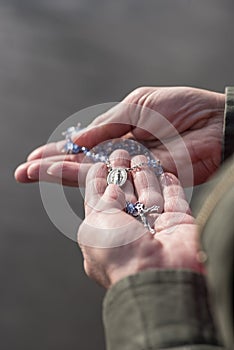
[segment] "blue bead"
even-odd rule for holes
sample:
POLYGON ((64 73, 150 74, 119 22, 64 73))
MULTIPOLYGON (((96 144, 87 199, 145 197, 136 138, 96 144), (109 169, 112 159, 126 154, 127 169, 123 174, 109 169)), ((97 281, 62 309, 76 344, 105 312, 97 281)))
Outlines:
POLYGON ((159 167, 154 169, 154 170, 157 176, 159 176, 163 174, 163 172, 164 172, 162 167, 161 166, 157 166, 159 167))
POLYGON ((81 147, 71 141, 67 141, 67 142, 64 147, 64 149, 67 153, 72 154, 76 154, 80 152, 81 148, 81 147))
POLYGON ((100 155, 100 160, 101 162, 105 162, 109 159, 105 156, 103 155, 101 157, 100 155))
POLYGON ((78 154, 80 152, 81 148, 81 147, 74 143, 73 144, 72 153, 74 154, 78 154))
POLYGON ((85 147, 82 147, 81 150, 85 155, 90 156, 91 153, 89 149, 85 147))
POLYGON ((84 154, 88 157, 92 156, 91 155, 91 152, 87 149, 88 150, 84 151, 84 154))
POLYGON ((136 209, 134 204, 130 202, 127 202, 126 205, 126 211, 127 213, 132 215, 136 213, 136 209))

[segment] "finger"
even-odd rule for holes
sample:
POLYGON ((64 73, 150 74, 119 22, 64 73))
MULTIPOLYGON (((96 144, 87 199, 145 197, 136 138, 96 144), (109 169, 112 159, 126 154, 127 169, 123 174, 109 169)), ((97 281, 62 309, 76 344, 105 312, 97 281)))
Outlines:
MULTIPOLYGON (((112 168, 119 168, 117 167, 124 168, 129 168, 130 166, 130 156, 128 152, 124 150, 116 150, 110 155, 109 160, 112 168)), ((136 198, 133 185, 131 180, 131 176, 129 173, 128 176, 127 180, 123 186, 120 188, 124 191, 126 198, 127 201, 134 202, 136 201, 136 198)))
POLYGON ((88 207, 86 213, 86 217, 79 229, 78 236, 78 242, 83 247, 88 246, 102 248, 112 248, 126 245, 140 238, 147 230, 143 227, 141 223, 131 216, 125 213, 122 209, 125 205, 126 201, 124 193, 119 186, 111 184, 112 185, 107 186, 102 196, 95 207, 91 211, 88 207))
POLYGON ((60 160, 75 161, 81 162, 85 156, 84 155, 83 153, 73 154, 67 154, 63 152, 63 148, 61 145, 65 146, 64 145, 64 141, 63 141, 52 144, 41 146, 39 149, 35 150, 35 157, 33 154, 34 152, 29 155, 27 160, 28 162, 37 160, 41 159, 50 158, 50 161, 53 157, 53 160, 58 161, 60 160))
MULTIPOLYGON (((148 207, 154 205, 160 206, 160 212, 164 211, 163 210, 163 199, 159 182, 154 172, 147 165, 143 165, 138 171, 133 171, 132 175, 134 183, 138 196, 138 200, 144 204, 148 207)), ((131 164, 132 167, 138 164, 147 163, 147 157, 140 155, 133 158, 131 164)))
MULTIPOLYGON (((87 178, 86 189, 86 200, 87 204, 86 213, 88 214, 92 208, 94 209, 104 192, 107 185, 107 169, 106 165, 102 166, 93 166, 88 174, 87 178)), ((130 164, 130 157, 127 151, 123 150, 115 150, 111 155, 109 159, 112 168, 116 168, 119 167, 124 168, 128 168, 130 164)), ((121 187, 124 192, 126 197, 126 200, 131 201, 137 201, 135 196, 133 186, 130 180, 127 180, 125 184, 121 187)))
POLYGON ((92 164, 83 164, 67 162, 42 161, 35 161, 30 164, 26 163, 18 167, 15 172, 15 177, 18 182, 27 183, 31 183, 41 181, 52 183, 61 183, 66 186, 76 187, 85 185, 85 179, 88 171, 92 164))
POLYGON ((167 233, 172 233, 179 228, 178 227, 178 226, 183 225, 188 225, 193 224, 195 223, 195 219, 190 215, 186 213, 180 212, 165 212, 161 216, 160 215, 156 221, 154 226, 156 233, 162 233, 162 231, 167 230, 167 233))
MULTIPOLYGON (((69 141, 67 140, 61 140, 61 141, 49 143, 42 146, 36 149, 32 152, 29 155, 27 159, 28 161, 38 159, 44 157, 44 158, 47 157, 54 156, 60 154, 63 152, 65 144, 69 141)), ((76 137, 84 132, 85 129, 80 129, 82 130, 76 131, 69 136, 72 137, 76 137)), ((63 133, 61 134, 67 134, 65 133, 67 132, 63 133)))
POLYGON ((124 135, 130 130, 131 130, 131 126, 127 124, 122 124, 119 122, 114 123, 114 122, 109 123, 111 122, 106 121, 105 124, 100 124, 97 126, 93 126, 87 129, 87 131, 83 134, 77 138, 73 139, 76 144, 91 148, 100 143, 107 140, 120 137, 124 135))
POLYGON ((186 199, 184 191, 179 181, 173 174, 169 173, 165 173, 161 175, 160 179, 163 193, 164 201, 164 212, 177 212, 191 214, 191 209, 190 211, 189 205, 186 199))
POLYGON ((31 164, 27 169, 27 175, 30 180, 35 181, 42 181, 54 183, 62 183, 62 178, 56 177, 54 177, 47 173, 48 169, 55 164, 54 162, 46 161, 42 161, 40 162, 36 162, 31 164))
POLYGON ((114 214, 122 212, 125 208, 126 204, 126 198, 125 194, 119 186, 111 184, 106 187, 106 188, 95 209, 95 210, 100 211, 103 213, 110 214, 114 214))
POLYGON ((62 141, 50 143, 39 147, 30 153, 27 158, 27 161, 30 161, 44 157, 48 157, 58 155, 60 155, 63 149, 66 142, 67 141, 63 140, 62 141))
MULTIPOLYGON (((65 162, 57 162, 52 164, 46 171, 46 173, 56 179, 61 179, 63 184, 70 184, 70 186, 83 187, 85 186, 87 174, 92 165, 90 164, 82 164, 73 162, 69 162, 63 161, 65 162)), ((40 173, 40 179, 41 181, 45 181, 45 180, 40 173)))
MULTIPOLYGON (((34 180, 28 177, 27 171, 29 167, 29 163, 24 163, 20 165, 16 168, 14 175, 16 181, 22 183, 30 183, 37 182, 38 180, 38 178, 34 180)), ((30 166, 32 164, 31 162, 30 166)))
MULTIPOLYGON (((149 167, 144 165, 139 171, 133 172, 133 179, 134 183, 138 196, 138 201, 144 204, 146 208, 150 208, 152 206, 157 206, 160 208, 155 208, 155 212, 150 212, 146 214, 147 220, 150 226, 153 227, 155 221, 163 210, 163 199, 159 183, 157 178, 154 172, 149 167)), ((142 156, 137 156, 132 159, 131 166, 133 166, 142 163, 147 163, 147 157, 140 155, 142 156)))
MULTIPOLYGON (((66 155, 62 154, 64 155, 59 155, 50 157, 37 159, 29 161, 18 166, 15 171, 15 177, 16 181, 24 183, 29 183, 39 181, 39 169, 42 162, 48 165, 48 169, 53 163, 62 162, 71 162, 75 163, 78 162, 82 162, 84 155, 82 154, 74 155, 70 154, 66 155), (34 171, 31 170, 34 168, 34 171), (35 170, 38 169, 37 171, 35 170)), ((70 181, 68 172, 67 174, 66 172, 66 178, 64 178, 64 180, 69 182, 70 181)), ((51 182, 49 177, 47 181, 51 182)), ((42 181, 46 181, 45 177, 42 181)), ((72 174, 71 177, 75 177, 72 174)))
POLYGON ((88 172, 86 179, 85 203, 85 212, 86 216, 90 214, 93 210, 95 210, 97 205, 101 198, 104 193, 107 186, 107 168, 105 164, 99 163, 97 163, 92 166, 88 172))
POLYGON ((137 113, 132 113, 137 109, 136 105, 121 102, 98 117, 94 120, 82 134, 74 138, 74 142, 78 144, 86 147, 91 148, 100 143, 106 140, 120 137, 126 134, 131 131, 132 127, 134 127, 134 122, 137 122, 138 117, 137 113))
POLYGON ((118 209, 118 211, 122 211, 125 207, 126 203, 125 195, 118 185, 113 185, 111 184, 107 186, 107 180, 106 182, 107 172, 107 168, 105 164, 97 163, 91 167, 87 175, 86 182, 85 205, 85 212, 87 216, 94 211, 99 212, 113 213, 113 210, 118 209))

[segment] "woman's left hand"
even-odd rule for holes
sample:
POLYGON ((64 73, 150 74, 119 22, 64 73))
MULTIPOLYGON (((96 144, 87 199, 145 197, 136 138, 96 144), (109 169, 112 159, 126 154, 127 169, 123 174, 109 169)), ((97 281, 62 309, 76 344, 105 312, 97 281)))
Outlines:
MULTIPOLYGON (((87 275, 95 280, 106 288, 110 287, 119 280, 125 277, 147 269, 188 269, 198 272, 203 272, 203 266, 197 261, 197 227, 192 216, 182 188, 177 178, 173 174, 165 173, 161 176, 159 181, 150 168, 144 166, 138 171, 132 172, 131 178, 126 182, 122 188, 116 185, 106 185, 107 169, 104 164, 94 164, 89 171, 86 180, 85 210, 86 216, 78 232, 78 239, 84 258, 84 267, 87 275), (126 201, 134 202, 139 201, 147 207, 159 205, 159 214, 150 213, 146 217, 156 232, 154 235, 139 221, 125 212, 126 201)), ((111 157, 112 166, 125 168, 145 161, 144 156, 136 156, 130 161, 127 151, 115 151, 111 157)))

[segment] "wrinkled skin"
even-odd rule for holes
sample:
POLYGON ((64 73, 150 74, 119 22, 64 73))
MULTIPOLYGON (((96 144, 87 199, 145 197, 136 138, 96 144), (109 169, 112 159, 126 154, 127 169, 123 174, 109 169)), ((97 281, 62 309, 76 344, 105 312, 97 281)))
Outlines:
MULTIPOLYGON (((133 173, 131 179, 121 188, 116 185, 106 185, 106 167, 99 163, 92 166, 88 173, 86 181, 85 214, 85 219, 79 229, 78 239, 84 258, 84 267, 88 276, 106 288, 110 288, 114 284, 126 276, 148 269, 188 269, 200 273, 204 272, 202 265, 197 261, 197 251, 198 231, 191 213, 182 188, 177 178, 173 174, 165 173, 158 180, 149 168, 143 168, 138 172, 133 173), (148 207, 156 203, 160 205, 160 214, 148 214, 152 226, 157 232, 153 236, 141 223, 124 211, 126 200, 134 202, 138 200, 142 202, 148 207), (117 242, 120 231, 133 241, 111 247, 101 247, 102 238, 105 234, 105 244, 108 239, 108 235, 117 236, 117 242), (87 236, 91 236, 91 243, 89 247, 86 243, 87 236), (134 235, 139 238, 134 240, 134 235)), ((130 158, 122 151, 115 151, 112 161, 114 167, 120 166, 124 167, 130 164, 130 158)), ((137 156, 131 161, 135 163, 144 160, 143 156, 137 156)))
MULTIPOLYGON (((119 137, 128 138, 130 137, 142 143, 153 152, 156 158, 160 160, 165 170, 178 175, 177 166, 180 170, 180 180, 186 185, 200 184, 206 181, 216 170, 220 166, 223 120, 225 98, 223 94, 205 90, 187 87, 142 87, 133 91, 124 99, 122 104, 118 105, 95 119, 83 133, 79 134, 75 140, 79 144, 90 148, 106 140, 119 137), (189 153, 192 163, 194 179, 187 179, 186 170, 188 166, 188 160, 184 152, 184 146, 189 153), (177 131, 180 135, 180 143, 172 128, 163 127, 160 118, 156 118, 158 114, 162 115, 177 131), (146 117, 148 108, 156 112, 148 120, 146 117), (133 106, 142 106, 136 113, 127 113, 133 110, 133 106)), ((65 158, 61 154, 61 147, 57 144, 49 144, 38 148, 29 155, 28 161, 17 168, 15 175, 17 181, 28 183, 40 180, 52 182, 62 182, 70 186, 78 186, 77 177, 81 172, 81 182, 84 182, 89 166, 80 164, 83 159, 82 155, 75 156, 71 155, 65 158), (41 159, 45 153, 43 163, 41 159)))

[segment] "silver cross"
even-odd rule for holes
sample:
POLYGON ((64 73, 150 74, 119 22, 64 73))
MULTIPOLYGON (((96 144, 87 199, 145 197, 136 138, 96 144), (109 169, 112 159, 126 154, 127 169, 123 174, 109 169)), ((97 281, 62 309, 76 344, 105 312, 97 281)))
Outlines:
POLYGON ((133 216, 139 216, 144 226, 145 227, 153 234, 155 234, 155 230, 151 227, 149 223, 146 215, 149 213, 155 212, 159 212, 158 211, 160 207, 156 205, 149 207, 150 208, 145 207, 145 206, 143 203, 137 202, 135 206, 135 208, 137 211, 135 215, 133 216))

